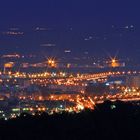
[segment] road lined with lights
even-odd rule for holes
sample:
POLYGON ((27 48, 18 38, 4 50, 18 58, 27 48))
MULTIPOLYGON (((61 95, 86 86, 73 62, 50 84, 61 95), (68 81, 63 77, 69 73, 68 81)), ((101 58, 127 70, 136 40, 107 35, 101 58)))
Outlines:
MULTIPOLYGON (((114 101, 119 100, 127 102, 128 101, 136 101, 140 100, 140 92, 135 89, 131 90, 124 89, 123 92, 113 95, 107 94, 98 96, 91 94, 89 94, 85 93, 85 87, 87 86, 87 82, 94 80, 96 80, 100 82, 106 81, 109 76, 124 76, 131 75, 140 74, 140 72, 134 71, 126 71, 128 72, 122 71, 123 72, 118 71, 116 72, 105 72, 93 74, 68 74, 63 72, 57 73, 47 73, 49 72, 33 74, 26 73, 22 73, 16 72, 18 73, 12 73, 10 72, 6 75, 0 73, 0 81, 1 83, 6 80, 8 81, 13 78, 15 83, 17 79, 26 79, 30 80, 31 84, 34 85, 38 85, 42 87, 48 87, 48 85, 50 89, 54 89, 60 87, 64 90, 65 87, 66 91, 62 94, 54 95, 56 94, 50 94, 46 96, 41 96, 40 93, 37 93, 38 98, 34 98, 33 96, 17 95, 17 97, 19 100, 19 102, 25 102, 27 101, 29 107, 20 106, 16 108, 13 109, 14 112, 17 112, 18 115, 22 112, 26 112, 26 111, 34 115, 36 111, 41 112, 49 112, 47 113, 51 114, 54 112, 60 112, 64 111, 73 112, 78 112, 86 108, 93 109, 94 109, 95 105, 101 103, 102 103, 107 100, 114 101), (45 101, 52 102, 50 101, 60 102, 62 101, 65 105, 60 104, 60 106, 49 109, 49 106, 44 104, 45 101), (76 89, 76 94, 67 94, 67 92, 72 89, 76 89), (35 105, 31 105, 30 102, 35 102, 35 105), (37 104, 38 100, 41 104, 41 106, 37 104), (66 104, 67 102, 72 104, 72 106, 66 104)), ((11 116, 13 118, 17 116, 13 112, 11 116)))

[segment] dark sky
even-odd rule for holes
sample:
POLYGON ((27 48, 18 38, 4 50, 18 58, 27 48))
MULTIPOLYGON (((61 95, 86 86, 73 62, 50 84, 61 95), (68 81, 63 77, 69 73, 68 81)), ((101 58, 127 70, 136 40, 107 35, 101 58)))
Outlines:
POLYGON ((140 3, 135 0, 73 0, 15 0, 3 1, 2 0, 0 4, 0 29, 1 33, 0 38, 0 49, 1 53, 16 52, 29 53, 27 52, 40 53, 44 53, 50 52, 54 55, 60 55, 66 50, 71 50, 72 53, 78 55, 88 51, 90 55, 102 55, 108 52, 114 55, 119 49, 119 54, 128 57, 134 57, 139 58, 140 48, 140 26, 140 3), (18 32, 24 32, 24 35, 11 35, 3 34, 3 32, 7 32, 11 28, 19 28, 18 32), (34 31, 38 27, 43 28, 48 29, 44 31, 34 31), (53 44, 51 47, 48 45, 42 47, 42 44, 53 44))

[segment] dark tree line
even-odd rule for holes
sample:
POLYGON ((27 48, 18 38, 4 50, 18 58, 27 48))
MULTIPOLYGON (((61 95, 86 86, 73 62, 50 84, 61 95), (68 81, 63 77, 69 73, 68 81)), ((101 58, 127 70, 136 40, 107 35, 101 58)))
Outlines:
POLYGON ((28 114, 23 114, 18 118, 6 121, 0 120, 0 140, 10 139, 17 140, 25 140, 29 139, 42 140, 83 140, 81 139, 90 140, 118 140, 122 139, 125 140, 129 139, 136 140, 134 139, 140 140, 140 107, 138 102, 132 103, 124 103, 119 101, 115 102, 106 101, 105 103, 96 106, 94 111, 86 109, 80 113, 76 114, 76 113, 71 114, 64 111, 62 114, 55 114, 50 116, 44 112, 40 115, 32 116, 28 114))

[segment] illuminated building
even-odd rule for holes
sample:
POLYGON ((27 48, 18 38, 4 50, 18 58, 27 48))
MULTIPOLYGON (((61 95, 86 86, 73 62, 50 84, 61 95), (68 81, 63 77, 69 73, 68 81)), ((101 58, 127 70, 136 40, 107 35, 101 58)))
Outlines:
POLYGON ((114 58, 112 58, 110 62, 107 62, 107 66, 110 67, 114 68, 119 67, 125 67, 125 62, 118 62, 120 61, 114 58))
POLYGON ((120 66, 119 62, 115 59, 112 59, 111 61, 111 65, 110 63, 111 67, 119 67, 120 66))
POLYGON ((15 65, 14 64, 13 62, 7 62, 9 63, 5 63, 4 66, 6 68, 11 68, 15 65))
POLYGON ((14 62, 7 62, 9 63, 5 63, 4 66, 4 74, 8 68, 9 71, 10 70, 13 68, 14 64, 14 62))
POLYGON ((51 58, 49 58, 47 62, 48 66, 51 67, 57 67, 57 63, 56 63, 55 59, 51 58))
POLYGON ((140 75, 136 75, 138 76, 133 76, 127 77, 126 81, 126 85, 130 87, 136 87, 140 88, 140 75))

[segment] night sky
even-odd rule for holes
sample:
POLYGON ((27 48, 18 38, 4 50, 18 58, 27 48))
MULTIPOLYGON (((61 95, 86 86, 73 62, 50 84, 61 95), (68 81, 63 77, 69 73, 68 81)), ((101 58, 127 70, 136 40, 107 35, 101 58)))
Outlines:
POLYGON ((26 54, 27 53, 31 53, 46 54, 51 53, 51 55, 61 56, 65 50, 70 50, 72 55, 83 55, 88 53, 91 56, 97 55, 102 56, 108 53, 115 55, 116 51, 120 53, 118 55, 126 57, 135 58, 139 59, 140 47, 140 3, 135 0, 118 0, 114 1, 100 0, 43 0, 34 1, 30 0, 19 1, 21 0, 9 0, 5 1, 1 1, 0 6, 0 52, 1 54, 17 52, 26 54), (11 33, 20 33, 18 34, 8 34, 11 33))

